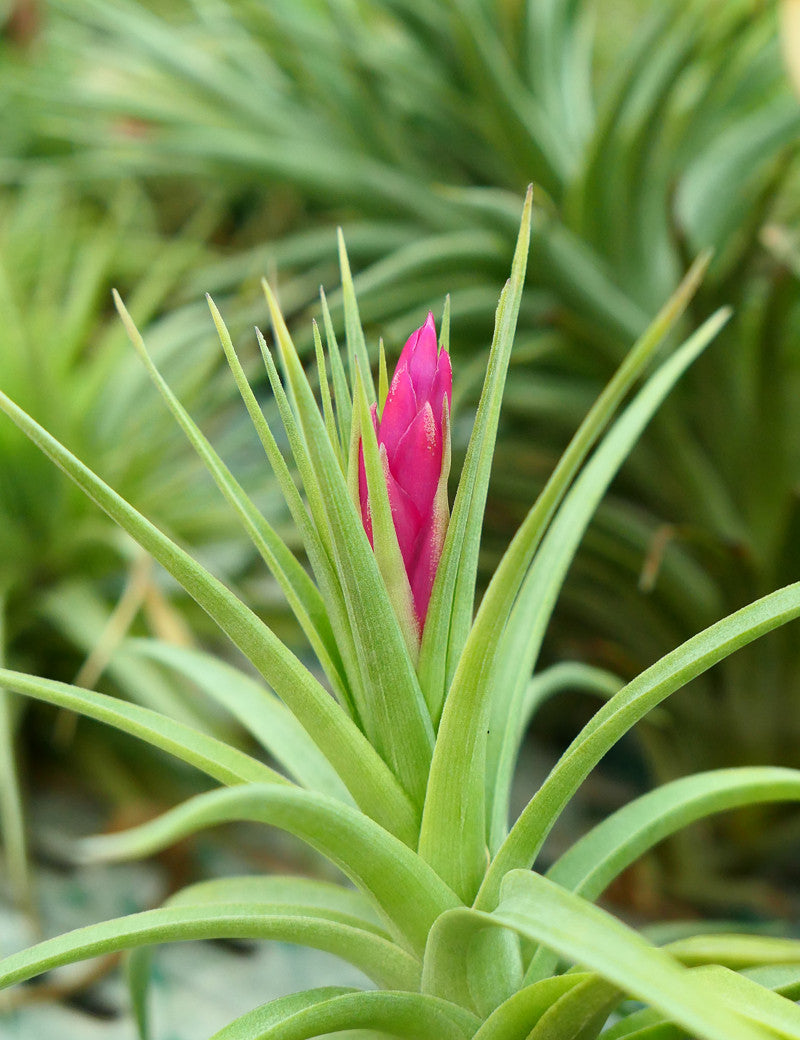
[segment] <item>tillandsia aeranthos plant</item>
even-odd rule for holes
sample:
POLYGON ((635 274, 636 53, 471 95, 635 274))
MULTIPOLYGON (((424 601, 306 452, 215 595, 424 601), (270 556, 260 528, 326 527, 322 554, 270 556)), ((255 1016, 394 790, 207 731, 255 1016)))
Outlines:
POLYGON ((7 689, 98 718, 194 764, 220 786, 128 832, 85 839, 76 850, 83 860, 113 860, 146 854, 198 829, 241 819, 289 830, 338 867, 354 886, 277 876, 216 879, 183 889, 167 906, 65 934, 0 961, 0 984, 9 985, 82 957, 128 948, 131 988, 140 1033, 147 1036, 148 947, 161 942, 225 936, 280 939, 332 951, 365 971, 376 990, 327 988, 291 994, 249 1012, 215 1034, 217 1040, 296 1040, 356 1029, 359 1036, 496 1040, 699 1037, 705 1040, 800 1040, 800 941, 695 929, 661 947, 593 904, 612 879, 644 851, 690 821, 739 805, 800 799, 800 771, 766 767, 714 771, 675 781, 631 803, 586 834, 543 874, 531 869, 551 828, 588 773, 625 732, 683 684, 753 639, 800 615, 800 585, 783 588, 701 632, 616 692, 581 731, 514 823, 508 824, 509 784, 520 739, 547 684, 547 673, 533 674, 538 650, 567 568, 598 501, 654 411, 728 318, 716 312, 686 341, 656 362, 655 356, 697 287, 706 261, 699 261, 630 353, 587 415, 510 545, 473 616, 477 558, 492 454, 527 262, 531 209, 529 192, 509 280, 501 293, 485 382, 446 532, 439 495, 447 465, 449 318, 445 309, 438 345, 430 320, 411 337, 389 390, 384 361, 376 392, 345 254, 341 266, 347 311, 345 365, 322 297, 327 357, 316 325, 318 404, 271 289, 266 287, 279 361, 259 332, 260 346, 303 494, 251 390, 218 310, 210 304, 225 355, 304 543, 312 577, 257 510, 159 374, 120 300, 119 311, 152 378, 283 589, 325 674, 324 686, 246 605, 2 394, 0 406, 62 469, 176 577, 251 661, 267 685, 248 684, 235 708, 286 772, 155 712, 67 685, 3 670, 0 679, 7 689), (419 560, 430 560, 431 588, 416 579, 419 560), (437 534, 419 540, 428 521, 437 534))
MULTIPOLYGON (((171 5, 168 14, 143 0, 87 0, 79 5, 53 1, 45 90, 73 168, 117 177, 121 168, 172 180, 180 197, 195 189, 188 175, 239 200, 245 183, 251 200, 277 199, 285 204, 284 236, 231 260, 223 284, 233 285, 276 262, 294 274, 283 283, 281 300, 288 313, 306 306, 335 259, 320 227, 292 223, 299 214, 345 220, 363 318, 397 341, 412 327, 408 308, 430 305, 447 291, 460 329, 461 392, 468 392, 467 356, 480 374, 494 294, 516 231, 518 189, 532 179, 548 194, 535 222, 529 293, 524 298, 492 484, 493 523, 482 546, 483 584, 590 403, 695 253, 712 246, 716 256, 693 307, 693 320, 734 299, 738 309, 719 346, 695 366, 650 428, 614 491, 599 509, 563 593, 545 654, 594 660, 630 678, 688 636, 798 574, 800 457, 797 314, 800 303, 797 192, 800 111, 780 56, 777 3, 747 0, 662 0, 658 4, 616 0, 361 0, 357 3, 275 0, 268 5, 236 0, 171 5)), ((780 635, 735 656, 669 704, 667 726, 649 726, 642 742, 651 774, 664 781, 700 768, 769 761, 795 765, 800 737, 800 641, 780 635)), ((792 868, 798 852, 791 819, 780 841, 772 813, 751 811, 686 834, 694 853, 671 858, 669 886, 707 905, 725 890, 707 869, 712 857, 729 877, 731 860, 752 864, 757 828, 766 854, 792 868)), ((337 321, 342 297, 329 299, 337 321)))
MULTIPOLYGON (((403 629, 409 633, 413 657, 423 629, 449 517, 447 482, 450 468, 449 410, 452 400, 452 372, 448 349, 439 350, 433 315, 430 311, 424 325, 415 331, 403 347, 390 387, 380 386, 381 413, 379 418, 377 401, 370 406, 370 415, 377 439, 382 473, 373 472, 371 493, 362 443, 359 439, 358 495, 361 515, 371 546, 376 549, 372 518, 372 500, 381 497, 384 486, 388 495, 393 531, 376 532, 380 540, 385 532, 389 545, 381 544, 376 550, 380 559, 393 558, 394 570, 388 562, 383 573, 388 588, 394 591, 403 629)), ((381 376, 385 375, 385 361, 382 354, 381 376)))

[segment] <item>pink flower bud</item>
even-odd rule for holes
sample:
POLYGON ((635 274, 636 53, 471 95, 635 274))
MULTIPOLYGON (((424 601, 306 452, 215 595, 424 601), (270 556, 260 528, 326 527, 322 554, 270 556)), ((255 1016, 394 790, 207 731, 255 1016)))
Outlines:
MULTIPOLYGON (((410 586, 420 631, 424 624, 449 517, 446 485, 449 466, 449 411, 452 393, 452 374, 449 354, 444 350, 439 352, 433 314, 429 313, 425 324, 410 336, 401 353, 379 421, 375 404, 372 408, 372 416, 380 449, 393 521, 410 586)), ((372 527, 362 447, 359 458, 359 491, 362 520, 372 545, 372 527)))

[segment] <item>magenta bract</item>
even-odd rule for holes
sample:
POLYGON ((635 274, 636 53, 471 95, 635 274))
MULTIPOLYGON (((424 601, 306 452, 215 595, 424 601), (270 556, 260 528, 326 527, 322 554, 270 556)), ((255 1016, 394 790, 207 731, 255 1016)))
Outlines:
MULTIPOLYGON (((446 350, 439 351, 433 314, 429 313, 425 324, 410 336, 402 350, 379 420, 376 405, 372 405, 372 416, 383 463, 390 506, 400 549, 409 581, 420 631, 424 624, 449 517, 445 494, 439 488, 448 476, 442 469, 449 464, 449 425, 446 420, 445 399, 448 415, 452 396, 452 373, 449 355, 446 350)), ((364 526, 372 545, 372 529, 363 452, 361 448, 359 460, 359 497, 364 526)))

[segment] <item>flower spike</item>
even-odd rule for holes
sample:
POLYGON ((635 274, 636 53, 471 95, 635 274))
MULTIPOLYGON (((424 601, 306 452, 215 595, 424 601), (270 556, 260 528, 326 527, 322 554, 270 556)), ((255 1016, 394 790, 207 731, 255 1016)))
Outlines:
MULTIPOLYGON (((372 406, 371 413, 381 456, 394 527, 412 594, 417 623, 422 632, 449 517, 447 489, 450 461, 449 412, 452 394, 452 373, 449 355, 446 350, 439 351, 433 314, 429 313, 426 322, 409 337, 400 356, 379 418, 377 405, 372 406)), ((372 521, 362 444, 359 450, 359 504, 366 533, 373 545, 372 521)))

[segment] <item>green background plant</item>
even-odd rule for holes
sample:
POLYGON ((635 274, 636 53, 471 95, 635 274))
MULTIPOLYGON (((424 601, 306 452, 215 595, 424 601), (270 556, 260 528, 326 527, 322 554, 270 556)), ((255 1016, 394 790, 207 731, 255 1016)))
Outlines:
MULTIPOLYGON (((501 293, 486 376, 433 592, 417 670, 348 487, 347 466, 329 432, 275 298, 266 285, 282 378, 262 337, 261 348, 307 501, 286 483, 316 580, 312 582, 171 392, 119 298, 120 314, 152 380, 288 597, 335 697, 250 608, 9 398, 0 393, 0 408, 84 492, 170 572, 240 649, 302 727, 283 760, 300 785, 226 743, 154 711, 72 686, 1 669, 0 682, 16 693, 78 711, 171 752, 221 784, 138 828, 85 840, 74 852, 83 862, 142 856, 206 827, 244 819, 288 830, 332 862, 358 889, 288 877, 227 878, 181 891, 168 906, 70 932, 0 961, 0 984, 9 985, 73 960, 130 949, 129 976, 140 1035, 149 1036, 147 1005, 149 958, 140 948, 167 941, 221 937, 281 939, 337 953, 367 973, 379 991, 312 990, 283 998, 247 1013, 216 1034, 218 1038, 308 1037, 367 1026, 373 1035, 500 1038, 634 1036, 642 1017, 605 1029, 608 1015, 631 996, 646 1006, 648 1028, 712 1040, 800 1038, 800 948, 796 940, 704 933, 659 947, 591 902, 623 868, 649 847, 694 819, 739 805, 800 800, 800 772, 777 768, 712 771, 663 786, 596 826, 544 876, 532 870, 544 839, 591 770, 632 726, 689 680, 800 614, 800 583, 773 592, 691 638, 614 694, 580 732, 518 818, 492 849, 490 802, 506 796, 500 763, 489 754, 491 726, 516 730, 506 698, 526 686, 566 571, 599 500, 645 426, 681 375, 706 349, 729 317, 720 310, 658 363, 653 359, 697 287, 695 270, 633 349, 580 427, 502 559, 471 625, 480 536, 500 407, 525 279, 532 201, 529 191, 509 281, 501 293), (337 798, 328 780, 307 770, 313 760, 336 776, 346 792, 337 798), (431 712, 440 682, 444 687, 442 718, 431 712), (560 958, 582 970, 553 975, 560 958)), ((219 314, 211 304, 224 350, 278 480, 287 476, 268 423, 258 413, 219 314)), ((353 288, 345 276, 346 350, 352 387, 365 349, 353 288)), ((277 709, 269 689, 261 686, 258 707, 246 716, 255 735, 277 709)), ((354 416, 350 389, 339 381, 337 420, 354 416)), ((339 347, 331 338, 328 357, 335 372, 339 347)))

